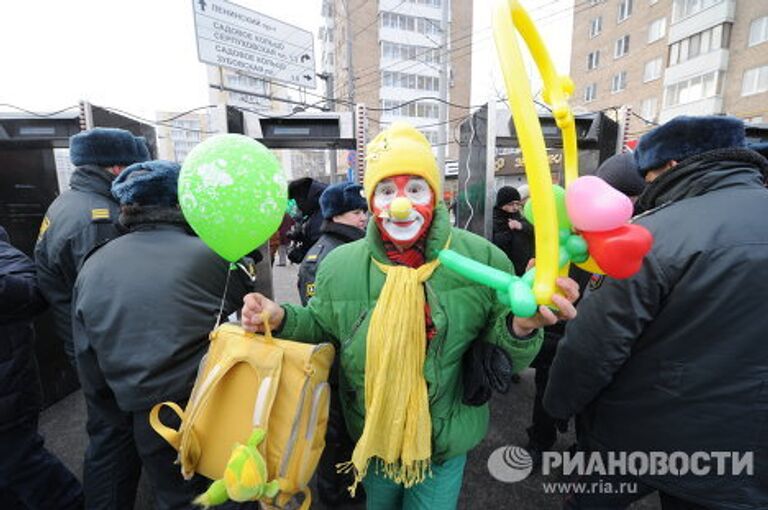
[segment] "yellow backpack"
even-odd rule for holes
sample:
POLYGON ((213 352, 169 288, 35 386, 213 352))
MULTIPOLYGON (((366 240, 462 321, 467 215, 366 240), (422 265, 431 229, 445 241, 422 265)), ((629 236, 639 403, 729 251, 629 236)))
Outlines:
POLYGON ((302 508, 309 508, 311 495, 307 485, 314 472, 324 447, 330 397, 330 388, 326 380, 335 354, 332 344, 311 345, 273 338, 269 329, 264 336, 247 332, 237 324, 229 323, 221 326, 210 334, 211 345, 201 364, 189 401, 184 411, 174 402, 165 402, 155 405, 150 414, 150 422, 155 431, 178 451, 182 475, 188 480, 196 472, 213 480, 221 478, 236 443, 245 444, 256 427, 266 430, 265 438, 258 448, 266 461, 269 480, 278 480, 280 492, 271 504, 283 506, 298 492, 306 494, 302 508), (170 407, 181 419, 181 427, 176 430, 161 424, 158 411, 165 406, 170 407))

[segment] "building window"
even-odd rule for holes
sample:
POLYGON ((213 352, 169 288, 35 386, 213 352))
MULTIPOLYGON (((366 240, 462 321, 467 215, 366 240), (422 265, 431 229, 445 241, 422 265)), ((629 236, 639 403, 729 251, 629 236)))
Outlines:
POLYGON ((658 101, 656 97, 653 97, 645 99, 641 102, 641 109, 640 116, 647 121, 654 122, 656 119, 658 107, 658 101))
POLYGON ((644 70, 643 79, 644 82, 648 82, 660 78, 661 76, 663 65, 663 61, 661 57, 660 57, 646 63, 644 70))
POLYGON ((413 74, 388 71, 382 71, 381 76, 381 81, 382 87, 397 87, 416 90, 431 91, 439 91, 439 78, 435 77, 413 74))
POLYGON ((745 96, 760 93, 768 91, 768 65, 760 67, 754 68, 747 70, 744 74, 742 85, 742 96, 745 96))
POLYGON ((383 59, 408 60, 417 61, 425 63, 440 63, 440 53, 437 48, 433 48, 421 46, 394 43, 387 41, 381 41, 381 56, 383 59))
POLYGON ((703 54, 729 47, 731 26, 729 23, 719 25, 676 42, 669 46, 669 66, 677 65, 703 54))
POLYGON ((598 49, 596 51, 589 53, 587 57, 587 69, 590 70, 597 69, 599 65, 599 61, 600 53, 598 49))
POLYGON ((611 92, 616 93, 622 91, 626 88, 627 79, 627 75, 626 71, 622 71, 612 77, 612 81, 611 92))
POLYGON ((602 30, 602 16, 598 17, 594 18, 590 21, 589 38, 593 38, 600 34, 602 30))
POLYGON ((605 0, 589 0, 589 7, 591 7, 605 2, 605 0))
POLYGON ((597 83, 592 83, 585 88, 584 99, 585 102, 589 102, 594 101, 597 97, 597 83))
POLYGON ((709 73, 695 77, 667 86, 665 90, 665 98, 664 103, 666 107, 673 107, 679 105, 691 103, 703 99, 722 94, 723 79, 724 73, 718 71, 714 71, 709 73))
POLYGON ((621 22, 627 19, 632 13, 633 0, 620 0, 619 5, 617 22, 621 22))
POLYGON ((424 5, 434 7, 440 7, 441 5, 441 0, 408 0, 409 3, 424 5))
POLYGON ((626 35, 615 41, 614 58, 619 58, 625 55, 629 52, 629 48, 630 36, 626 35))
POLYGON ((648 43, 654 42, 660 39, 665 36, 666 30, 666 18, 660 18, 653 21, 649 26, 648 39, 648 43))
POLYGON ((721 3, 725 0, 674 0, 672 14, 672 24, 683 19, 694 15, 717 4, 721 3))
POLYGON ((438 119, 439 115, 439 105, 430 101, 414 101, 409 102, 385 99, 381 99, 380 104, 381 108, 387 111, 383 113, 388 113, 394 116, 402 116, 438 119))
POLYGON ((381 28, 392 28, 407 31, 416 32, 427 35, 437 35, 441 32, 440 25, 440 20, 434 20, 424 17, 417 17, 386 11, 381 13, 381 28))
POLYGON ((753 20, 750 26, 749 39, 748 46, 751 47, 762 43, 768 40, 768 16, 767 16, 753 20))

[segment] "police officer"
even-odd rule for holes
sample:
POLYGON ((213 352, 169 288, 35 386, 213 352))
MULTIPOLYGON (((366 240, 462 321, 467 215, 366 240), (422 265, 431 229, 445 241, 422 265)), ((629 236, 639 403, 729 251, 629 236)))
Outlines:
POLYGON ((26 255, 11 245, 4 229, 0 226, 0 508, 6 509, 15 508, 76 510, 83 507, 83 491, 75 476, 53 455, 44 446, 43 439, 38 432, 38 416, 42 399, 39 373, 34 353, 34 335, 31 320, 46 309, 46 304, 37 286, 34 264, 26 255))
POLYGON ((351 183, 345 182, 330 186, 323 191, 319 200, 323 221, 320 228, 321 237, 309 249, 300 266, 298 284, 302 305, 306 306, 307 302, 314 294, 314 283, 318 265, 333 249, 343 244, 364 238, 367 221, 367 204, 362 194, 362 186, 351 183))
POLYGON ((89 442, 83 473, 86 509, 133 509, 140 472, 144 470, 154 489, 156 510, 189 509, 193 497, 205 491, 210 481, 200 476, 186 482, 174 462, 178 454, 149 426, 149 412, 154 404, 167 400, 183 402, 189 398, 199 364, 209 345, 208 334, 215 325, 221 308, 223 318, 235 311, 250 288, 250 280, 239 270, 231 274, 227 285, 228 264, 194 235, 179 209, 177 194, 179 164, 165 161, 151 161, 129 166, 113 183, 112 192, 122 205, 119 220, 128 232, 96 251, 85 261, 77 277, 72 295, 73 333, 77 366, 89 415, 89 442))
POLYGON ((119 208, 110 191, 112 182, 125 166, 150 159, 149 150, 143 137, 136 137, 125 129, 95 128, 70 137, 70 160, 77 167, 71 178, 70 188, 55 199, 49 208, 43 220, 34 254, 40 289, 52 308, 57 334, 63 342, 65 351, 70 361, 74 365, 71 318, 71 295, 76 276, 86 256, 97 247, 120 235, 117 220, 119 208))

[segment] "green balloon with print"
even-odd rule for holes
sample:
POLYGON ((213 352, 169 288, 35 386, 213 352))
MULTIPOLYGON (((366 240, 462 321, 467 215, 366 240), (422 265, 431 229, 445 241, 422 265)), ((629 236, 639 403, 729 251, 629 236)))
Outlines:
POLYGON ((196 233, 212 250, 228 261, 234 262, 252 251, 269 239, 281 223, 287 205, 287 185, 279 162, 272 152, 254 139, 239 134, 222 134, 210 138, 195 146, 185 159, 179 178, 179 201, 185 218, 196 233))

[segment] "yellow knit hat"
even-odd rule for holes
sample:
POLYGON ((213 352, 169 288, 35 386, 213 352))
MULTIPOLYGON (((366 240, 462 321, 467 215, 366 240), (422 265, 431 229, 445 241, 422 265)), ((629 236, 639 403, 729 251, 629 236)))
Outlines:
POLYGON ((367 146, 366 168, 364 180, 364 191, 370 207, 373 193, 376 186, 380 181, 389 177, 400 175, 416 175, 425 179, 432 189, 437 201, 441 195, 440 178, 436 161, 430 143, 424 135, 409 124, 404 122, 396 122, 378 134, 367 146))

